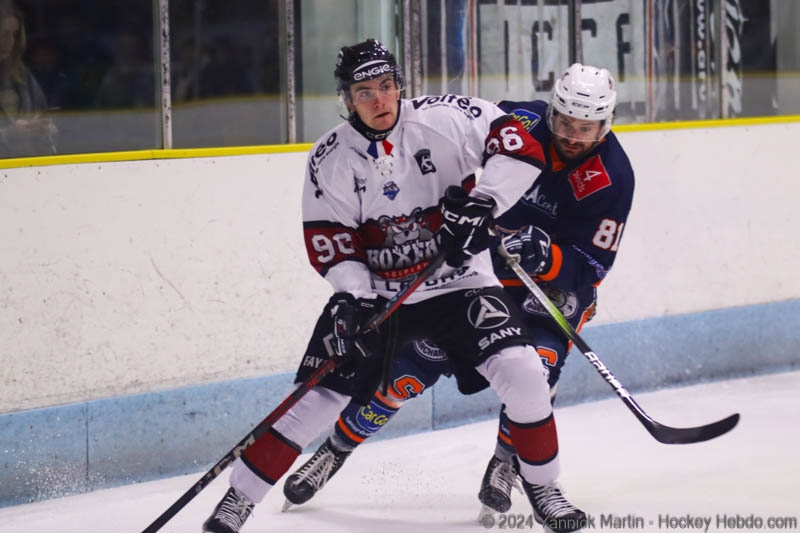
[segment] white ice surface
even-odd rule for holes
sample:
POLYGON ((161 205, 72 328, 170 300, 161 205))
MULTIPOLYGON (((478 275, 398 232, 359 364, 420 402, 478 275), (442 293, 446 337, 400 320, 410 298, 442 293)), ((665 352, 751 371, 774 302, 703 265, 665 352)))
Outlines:
MULTIPOLYGON (((765 532, 769 517, 789 517, 796 521, 783 531, 800 531, 800 387, 800 371, 633 395, 650 416, 669 426, 703 425, 738 411, 743 417, 733 432, 709 442, 690 445, 663 445, 652 439, 619 399, 614 399, 556 409, 563 472, 561 482, 570 500, 594 518, 596 531, 621 531, 601 522, 602 516, 641 517, 642 522, 628 524, 623 530, 673 532, 700 531, 681 521, 670 528, 663 518, 710 517, 710 531, 736 533, 755 529, 746 527, 726 528, 717 525, 717 516, 762 518, 765 532)), ((367 532, 477 532, 485 529, 476 523, 479 507, 476 496, 482 475, 494 446, 496 422, 490 421, 363 445, 314 500, 282 514, 282 481, 257 508, 241 532, 342 533, 367 532)), ((105 533, 140 532, 201 477, 195 474, 26 505, 0 509, 0 533, 105 533)), ((166 533, 199 533, 201 525, 228 487, 226 471, 160 530, 166 533)), ((528 516, 531 508, 523 496, 515 492, 511 513, 528 516)), ((297 466, 308 458, 306 454, 298 459, 297 466)), ((232 445, 242 436, 232 436, 232 445)))

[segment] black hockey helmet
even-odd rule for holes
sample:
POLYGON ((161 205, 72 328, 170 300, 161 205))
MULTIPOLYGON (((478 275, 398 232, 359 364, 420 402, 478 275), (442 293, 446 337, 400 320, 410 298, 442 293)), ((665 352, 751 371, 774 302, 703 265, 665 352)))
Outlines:
POLYGON ((342 47, 338 53, 334 74, 337 84, 337 93, 347 92, 352 83, 372 79, 388 73, 393 74, 395 80, 402 89, 403 84, 401 74, 394 56, 384 45, 375 39, 370 38, 365 41, 351 46, 342 47))

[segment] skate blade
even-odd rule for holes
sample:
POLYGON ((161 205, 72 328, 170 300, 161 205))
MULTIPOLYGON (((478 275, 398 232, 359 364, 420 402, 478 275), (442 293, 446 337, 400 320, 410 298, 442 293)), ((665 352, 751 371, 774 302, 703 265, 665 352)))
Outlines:
POLYGON ((285 512, 289 510, 293 505, 289 500, 285 500, 285 501, 282 507, 281 512, 285 512))

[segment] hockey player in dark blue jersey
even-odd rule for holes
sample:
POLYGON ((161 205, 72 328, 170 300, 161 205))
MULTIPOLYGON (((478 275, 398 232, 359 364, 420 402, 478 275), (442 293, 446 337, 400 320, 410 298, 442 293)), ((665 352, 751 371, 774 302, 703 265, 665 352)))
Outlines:
MULTIPOLYGON (((635 179, 629 160, 611 128, 616 97, 613 79, 607 70, 574 64, 557 80, 549 103, 544 101, 517 102, 501 101, 499 107, 519 120, 546 151, 546 167, 526 194, 494 223, 498 242, 532 275, 577 331, 595 314, 596 290, 614 263, 632 201, 635 179)), ((287 478, 284 488, 288 506, 306 502, 334 475, 354 448, 385 425, 404 403, 433 385, 441 375, 456 374, 461 392, 476 392, 487 386, 480 376, 452 367, 447 355, 430 343, 415 340, 395 355, 386 394, 378 391, 367 406, 352 401, 343 411, 330 437, 300 469, 287 478)), ((555 399, 557 383, 571 344, 495 251, 495 273, 525 313, 526 324, 549 373, 551 399, 555 399)), ((510 490, 517 482, 518 462, 503 409, 501 414, 496 448, 485 473, 479 494, 484 511, 507 512, 511 505, 510 490)), ((540 507, 560 508, 566 516, 575 510, 556 487, 545 494, 528 494, 538 519, 545 514, 540 507)), ((550 530, 559 532, 575 529, 554 524, 544 524, 550 530)))

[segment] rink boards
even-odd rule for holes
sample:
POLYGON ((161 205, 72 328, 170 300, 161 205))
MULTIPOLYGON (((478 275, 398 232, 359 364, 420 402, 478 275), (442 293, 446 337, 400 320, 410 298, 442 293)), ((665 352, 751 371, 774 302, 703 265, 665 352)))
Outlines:
MULTIPOLYGON (((330 294, 327 285, 307 266, 300 236, 299 197, 306 154, 293 153, 219 158, 71 165, 5 170, 0 177, 0 239, 3 243, 0 345, 3 364, 0 373, 0 504, 4 505, 201 470, 215 461, 285 397, 317 311, 330 294)), ((800 126, 791 123, 620 133, 638 176, 634 204, 615 268, 600 288, 598 317, 584 331, 585 339, 631 392, 695 382, 793 368, 800 339, 800 278, 796 274, 800 248, 794 245, 800 180, 771 164, 793 150, 800 126)), ((443 380, 433 391, 410 403, 380 436, 384 437, 455 425, 495 414, 498 405, 491 393, 459 398, 451 380, 443 380)), ((579 353, 573 351, 560 386, 559 403, 566 404, 609 394, 611 390, 579 353)))

